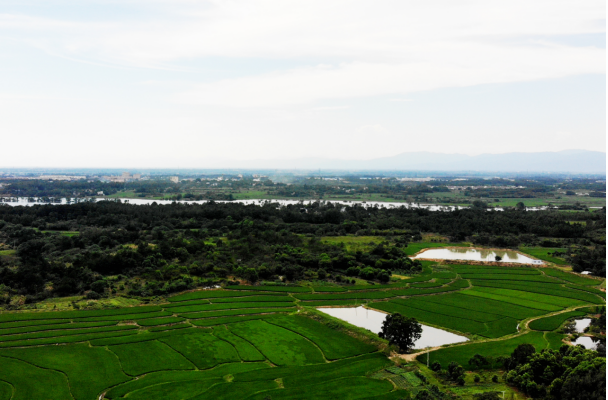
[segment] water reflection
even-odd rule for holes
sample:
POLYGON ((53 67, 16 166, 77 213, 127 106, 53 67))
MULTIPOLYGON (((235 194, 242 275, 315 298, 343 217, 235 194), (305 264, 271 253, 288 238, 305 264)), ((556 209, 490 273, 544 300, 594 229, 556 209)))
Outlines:
POLYGON ((575 326, 576 332, 581 333, 583 333, 586 327, 587 328, 589 326, 592 320, 589 318, 585 318, 583 319, 578 319, 573 322, 575 322, 575 326))
POLYGON ((586 349, 597 350, 601 346, 605 347, 605 340, 603 341, 597 338, 585 336, 581 336, 571 343, 574 345, 583 345, 586 349))
MULTIPOLYGON (((367 329, 375 333, 380 333, 382 325, 386 317, 386 314, 373 310, 371 310, 361 307, 335 308, 319 308, 318 310, 325 313, 343 320, 353 325, 367 329)), ((468 341, 466 337, 425 325, 421 325, 423 329, 421 338, 415 342, 414 349, 422 349, 428 347, 434 347, 443 345, 468 341)))
POLYGON ((540 264, 539 260, 535 260, 529 257, 523 255, 515 251, 509 250, 494 250, 482 249, 460 248, 440 248, 436 249, 428 249, 411 258, 418 259, 433 259, 456 260, 495 262, 498 255, 501 259, 500 262, 511 263, 534 264, 540 264))
MULTIPOLYGON (((360 205, 366 207, 376 207, 396 208, 400 207, 411 208, 420 208, 427 209, 431 211, 452 211, 456 209, 462 209, 468 207, 452 206, 445 206, 429 204, 390 202, 341 201, 328 200, 333 204, 350 205, 360 205)), ((48 201, 42 201, 42 199, 36 198, 18 197, 20 198, 8 198, 0 199, 1 203, 13 206, 30 206, 38 204, 70 204, 75 202, 92 201, 94 202, 108 200, 112 201, 117 199, 111 198, 96 198, 84 199, 80 198, 76 199, 63 198, 51 199, 48 201)), ((216 200, 215 203, 239 203, 249 205, 262 205, 266 203, 277 203, 282 206, 286 205, 309 204, 317 202, 319 200, 276 200, 244 199, 246 200, 222 201, 216 200)), ((133 198, 131 199, 119 199, 123 202, 138 205, 148 205, 153 203, 162 204, 170 204, 174 203, 187 204, 206 204, 209 200, 189 201, 159 200, 139 198, 133 198)))

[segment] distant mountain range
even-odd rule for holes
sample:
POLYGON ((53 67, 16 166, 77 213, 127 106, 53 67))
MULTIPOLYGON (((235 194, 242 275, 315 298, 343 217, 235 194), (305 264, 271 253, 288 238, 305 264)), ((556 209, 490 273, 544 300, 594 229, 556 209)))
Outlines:
POLYGON ((368 160, 342 160, 318 158, 311 158, 239 161, 235 162, 231 167, 257 169, 261 168, 296 169, 367 170, 439 171, 536 172, 606 174, 606 153, 586 150, 567 150, 556 152, 550 152, 487 154, 472 156, 460 154, 447 154, 428 152, 418 152, 402 153, 395 156, 368 160))

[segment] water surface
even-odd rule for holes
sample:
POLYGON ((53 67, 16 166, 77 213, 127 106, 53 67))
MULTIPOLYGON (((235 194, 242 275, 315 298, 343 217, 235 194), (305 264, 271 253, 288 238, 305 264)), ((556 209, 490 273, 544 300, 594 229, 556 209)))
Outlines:
MULTIPOLYGON (((367 329, 375 333, 379 333, 387 314, 361 307, 327 308, 318 308, 318 310, 325 313, 341 319, 353 325, 367 329)), ((463 336, 454 334, 450 332, 421 324, 423 329, 421 338, 415 342, 414 349, 422 349, 428 347, 434 347, 443 345, 468 341, 469 339, 463 336)))
POLYGON ((601 340, 586 336, 581 336, 571 343, 574 345, 583 345, 586 349, 597 350, 599 343, 600 345, 600 341, 601 340))
POLYGON ((463 248, 439 248, 435 249, 428 249, 411 258, 418 259, 433 259, 456 260, 474 261, 495 262, 497 256, 502 257, 500 262, 509 263, 535 264, 539 261, 523 255, 515 251, 509 250, 502 251, 498 250, 463 248))
POLYGON ((591 318, 586 318, 582 319, 578 319, 573 322, 575 322, 576 332, 581 333, 583 333, 585 328, 586 328, 590 325, 591 321, 591 318))
MULTIPOLYGON (((339 201, 329 200, 332 204, 351 205, 360 205, 366 207, 376 207, 396 208, 400 207, 411 208, 420 208, 427 209, 431 211, 452 211, 456 209, 462 209, 468 207, 454 206, 443 206, 431 204, 424 204, 400 202, 376 202, 354 201, 339 201)), ((58 198, 51 202, 43 202, 36 198, 18 197, 20 198, 8 198, 0 199, 0 204, 5 204, 13 206, 30 206, 38 204, 69 204, 77 202, 90 201, 94 202, 107 200, 111 201, 118 200, 114 198, 89 198, 85 199, 81 198, 76 199, 62 198, 58 198)), ((249 205, 262 205, 268 202, 273 203, 277 203, 282 206, 289 205, 305 204, 305 205, 317 202, 319 200, 272 200, 250 199, 226 201, 215 200, 216 203, 239 203, 249 205)), ((187 204, 206 204, 209 200, 191 201, 158 200, 141 198, 125 199, 123 197, 122 202, 137 205, 148 205, 153 203, 162 204, 170 204, 174 203, 187 204)))

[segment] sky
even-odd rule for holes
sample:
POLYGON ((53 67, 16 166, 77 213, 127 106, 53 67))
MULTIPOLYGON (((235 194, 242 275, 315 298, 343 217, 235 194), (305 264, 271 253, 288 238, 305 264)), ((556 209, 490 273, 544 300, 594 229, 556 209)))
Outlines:
POLYGON ((0 0, 0 113, 1 167, 126 167, 189 168, 237 167, 246 160, 293 159, 311 157, 338 159, 370 159, 417 151, 470 154, 551 151, 571 149, 606 151, 606 5, 604 0, 381 0, 377 1, 205 0, 76 0, 0 0))

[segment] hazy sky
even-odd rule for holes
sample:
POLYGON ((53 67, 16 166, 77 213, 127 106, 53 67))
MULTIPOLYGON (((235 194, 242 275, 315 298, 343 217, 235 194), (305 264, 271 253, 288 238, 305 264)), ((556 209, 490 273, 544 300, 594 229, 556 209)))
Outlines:
POLYGON ((220 158, 237 160, 312 157, 367 159, 414 151, 430 151, 467 154, 584 149, 606 151, 605 0, 469 0, 322 1, 258 0, 235 1, 141 0, 92 1, 86 0, 0 0, 0 166, 213 167, 220 158))

